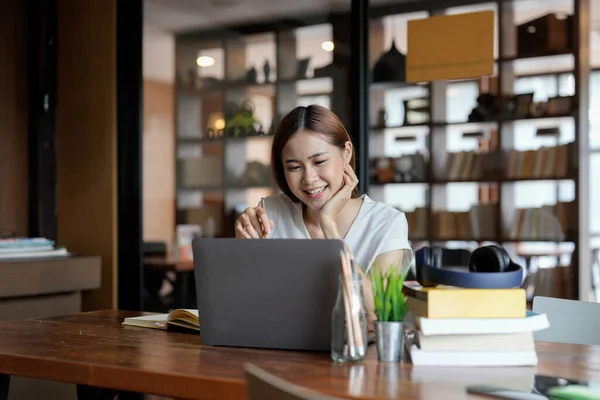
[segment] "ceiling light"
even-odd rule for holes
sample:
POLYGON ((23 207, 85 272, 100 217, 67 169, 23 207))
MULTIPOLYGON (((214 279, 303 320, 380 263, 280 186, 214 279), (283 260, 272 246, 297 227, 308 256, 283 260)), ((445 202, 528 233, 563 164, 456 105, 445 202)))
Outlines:
POLYGON ((334 50, 334 43, 331 41, 325 41, 321 43, 321 48, 326 51, 328 51, 330 52, 334 50))
POLYGON ((207 67, 212 66, 215 64, 215 60, 213 57, 207 56, 199 56, 196 61, 198 66, 203 67, 207 67))

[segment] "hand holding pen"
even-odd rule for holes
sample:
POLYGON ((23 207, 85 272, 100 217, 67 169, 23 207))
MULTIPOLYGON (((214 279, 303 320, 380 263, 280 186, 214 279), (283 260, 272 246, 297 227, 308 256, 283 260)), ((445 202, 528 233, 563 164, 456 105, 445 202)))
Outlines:
POLYGON ((266 238, 273 228, 273 222, 268 218, 264 198, 261 198, 260 204, 256 207, 249 207, 240 215, 235 224, 235 232, 236 238, 255 239, 266 238))

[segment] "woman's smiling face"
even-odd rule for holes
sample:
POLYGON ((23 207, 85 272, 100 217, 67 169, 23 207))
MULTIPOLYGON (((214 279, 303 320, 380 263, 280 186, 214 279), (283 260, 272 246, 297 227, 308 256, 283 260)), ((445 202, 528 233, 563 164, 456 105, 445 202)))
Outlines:
POLYGON ((282 160, 287 184, 294 195, 308 207, 315 210, 320 210, 327 201, 341 189, 344 179, 344 166, 349 162, 351 154, 351 146, 348 141, 343 150, 329 143, 324 135, 314 132, 303 130, 290 137, 282 152, 282 160))

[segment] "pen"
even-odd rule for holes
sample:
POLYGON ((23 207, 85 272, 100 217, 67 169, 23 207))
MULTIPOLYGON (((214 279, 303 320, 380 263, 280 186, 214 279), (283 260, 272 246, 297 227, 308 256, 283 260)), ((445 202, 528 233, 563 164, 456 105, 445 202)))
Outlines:
POLYGON ((356 262, 353 253, 349 251, 348 254, 349 254, 350 264, 352 274, 355 274, 356 270, 356 262))
MULTIPOLYGON (((265 202, 264 197, 261 197, 260 202, 260 208, 261 208, 266 211, 265 204, 265 202)), ((263 238, 267 238, 268 234, 269 233, 265 233, 265 228, 266 228, 263 223, 263 238)))

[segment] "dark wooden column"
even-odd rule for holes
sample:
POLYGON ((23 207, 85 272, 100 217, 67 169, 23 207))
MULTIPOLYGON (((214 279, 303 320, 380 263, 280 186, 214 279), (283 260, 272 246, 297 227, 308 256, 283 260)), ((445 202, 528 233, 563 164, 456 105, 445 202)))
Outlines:
POLYGON ((142 194, 142 155, 143 83, 142 64, 143 0, 117 0, 117 102, 118 196, 118 308, 141 311, 143 298, 142 239, 143 235, 142 224, 142 194))
POLYGON ((369 177, 368 165, 369 153, 368 145, 369 125, 369 99, 370 95, 369 46, 369 0, 352 0, 351 9, 351 84, 350 88, 351 108, 351 132, 356 149, 357 175, 359 179, 359 189, 361 193, 366 193, 368 189, 369 177))
POLYGON ((57 36, 57 0, 28 0, 29 19, 28 28, 28 98, 29 108, 28 112, 29 166, 29 190, 28 235, 34 237, 45 237, 56 241, 57 228, 56 187, 56 128, 57 36))
POLYGON ((89 255, 99 255, 102 261, 101 288, 84 295, 82 304, 83 310, 98 309, 111 309, 117 307, 117 270, 118 256, 117 211, 117 87, 116 59, 117 0, 58 0, 58 32, 57 139, 57 166, 58 242, 74 252, 89 255))
POLYGON ((577 114, 575 120, 577 169, 578 173, 575 182, 575 198, 577 222, 576 246, 572 257, 573 283, 573 298, 577 300, 588 301, 591 288, 592 275, 591 270, 590 226, 589 220, 590 210, 589 172, 590 160, 589 134, 590 76, 590 27, 591 19, 590 14, 591 0, 573 0, 575 5, 574 10, 574 71, 577 114))
POLYGON ((333 14, 330 18, 333 40, 335 47, 333 53, 333 88, 331 103, 331 108, 346 126, 352 138, 356 153, 356 167, 359 180, 359 190, 364 194, 368 187, 368 173, 369 93, 369 20, 368 1, 353 0, 351 12, 345 13, 333 14))
POLYGON ((28 235, 28 204, 27 101, 27 2, 16 0, 2 1, 2 11, 0 15, 0 52, 4 58, 0 65, 0 78, 2 82, 2 90, 0 90, 0 234, 4 232, 11 232, 20 235, 28 235))

